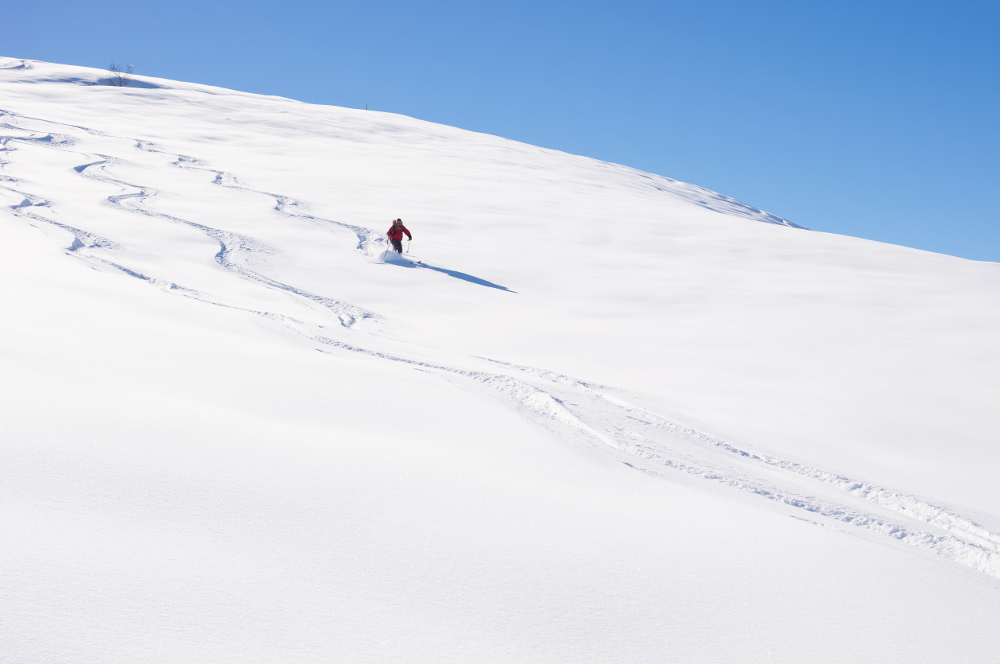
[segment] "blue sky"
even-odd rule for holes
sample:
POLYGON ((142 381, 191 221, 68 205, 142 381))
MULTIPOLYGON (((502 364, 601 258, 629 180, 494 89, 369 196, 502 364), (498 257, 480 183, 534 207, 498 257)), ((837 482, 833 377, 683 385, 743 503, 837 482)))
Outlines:
POLYGON ((49 2, 38 0, 5 6, 0 54, 96 67, 124 60, 135 64, 137 73, 285 96, 310 102, 389 111, 628 165, 708 187, 816 230, 852 235, 980 260, 1000 261, 1000 115, 1000 2, 658 2, 296 2, 49 2))

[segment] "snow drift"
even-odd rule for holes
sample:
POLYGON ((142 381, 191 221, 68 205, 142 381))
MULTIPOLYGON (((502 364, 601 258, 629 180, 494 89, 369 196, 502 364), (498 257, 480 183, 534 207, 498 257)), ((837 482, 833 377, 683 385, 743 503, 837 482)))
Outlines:
POLYGON ((0 236, 2 373, 0 650, 6 661, 677 661, 991 661, 1000 646, 1000 488, 999 483, 1000 266, 810 231, 718 193, 633 169, 390 114, 328 107, 144 77, 134 89, 93 85, 101 71, 0 58, 0 236), (413 231, 412 253, 386 261, 383 233, 397 216, 413 231))

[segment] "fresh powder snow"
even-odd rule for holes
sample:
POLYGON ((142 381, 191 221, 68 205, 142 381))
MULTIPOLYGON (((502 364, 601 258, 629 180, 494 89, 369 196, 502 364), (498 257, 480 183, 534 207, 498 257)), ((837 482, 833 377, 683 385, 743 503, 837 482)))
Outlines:
POLYGON ((0 397, 0 659, 4 662, 994 662, 1000 649, 1000 266, 817 232, 715 192, 630 168, 382 112, 330 107, 140 76, 124 89, 103 84, 104 71, 0 57, 0 397), (386 251, 385 232, 398 216, 415 236, 403 256, 386 251))

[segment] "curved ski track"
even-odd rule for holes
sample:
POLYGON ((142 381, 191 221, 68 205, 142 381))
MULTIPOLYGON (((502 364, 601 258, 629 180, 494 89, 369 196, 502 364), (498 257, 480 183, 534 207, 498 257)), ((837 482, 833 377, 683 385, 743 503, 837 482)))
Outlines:
MULTIPOLYGON (((869 482, 745 449, 667 417, 631 404, 627 392, 543 370, 482 358, 461 358, 442 351, 442 362, 425 362, 335 339, 323 328, 277 312, 257 311, 205 299, 194 291, 139 273, 92 253, 85 256, 164 289, 215 305, 244 310, 272 320, 319 345, 316 350, 362 354, 385 361, 398 362, 447 378, 482 387, 527 418, 573 444, 607 455, 640 471, 663 477, 685 477, 777 503, 790 512, 801 511, 800 519, 831 528, 837 523, 856 527, 860 533, 891 538, 1000 578, 1000 535, 951 508, 869 482), (494 366, 496 370, 468 369, 468 365, 494 366)), ((252 238, 147 209, 143 202, 157 194, 156 189, 119 180, 105 170, 120 161, 108 155, 80 153, 90 160, 74 168, 81 176, 114 184, 129 192, 107 197, 107 204, 135 213, 196 228, 220 244, 215 260, 221 267, 239 278, 319 303, 334 313, 346 329, 359 320, 378 317, 370 311, 276 281, 252 269, 248 260, 271 250, 252 238)), ((210 172, 216 185, 275 199, 275 210, 287 217, 351 231, 358 237, 357 251, 366 255, 381 238, 375 231, 306 214, 301 203, 289 197, 245 187, 234 174, 214 169, 195 157, 165 152, 149 141, 124 138, 142 150, 175 158, 174 167, 210 172)), ((11 207, 17 216, 53 225, 73 234, 75 243, 67 251, 77 256, 79 248, 121 251, 122 246, 98 235, 48 218, 32 210, 51 205, 42 198, 13 188, 18 179, 0 173, 0 187, 22 196, 24 202, 11 207)), ((13 150, 14 142, 67 151, 79 141, 70 135, 29 130, 3 122, 0 129, 22 134, 0 136, 0 152, 13 150)), ((53 124, 99 136, 109 135, 91 129, 20 116, 0 110, 0 116, 53 124)), ((742 216, 759 216, 759 211, 744 211, 742 216)), ((0 171, 9 164, 0 158, 0 171)), ((769 223, 791 223, 776 218, 769 223)))
MULTIPOLYGON (((316 302, 333 312, 344 327, 351 327, 360 320, 380 318, 376 314, 357 306, 312 293, 266 276, 251 268, 249 262, 255 255, 267 255, 272 251, 259 241, 240 234, 215 228, 146 208, 143 203, 158 193, 154 188, 121 180, 107 174, 104 167, 123 162, 118 158, 101 154, 90 154, 76 151, 88 159, 86 163, 77 166, 73 169, 84 177, 114 184, 130 192, 107 197, 107 204, 127 211, 184 225, 197 229, 217 242, 220 247, 214 258, 221 267, 243 279, 262 284, 269 288, 288 293, 316 302)), ((188 165, 199 161, 183 155, 173 155, 177 157, 174 165, 195 170, 206 170, 216 174, 215 183, 245 192, 274 197, 278 201, 276 209, 286 216, 305 219, 314 223, 324 222, 348 228, 359 235, 359 250, 364 250, 377 239, 374 231, 322 219, 309 215, 296 215, 288 212, 283 208, 299 204, 287 197, 257 191, 235 184, 236 179, 225 172, 188 165)), ((72 233, 76 240, 70 249, 89 248, 121 249, 122 247, 82 230, 68 226, 36 214, 15 211, 16 214, 54 225, 72 233)), ((41 136, 0 136, 4 149, 12 141, 62 148, 76 144, 78 140, 60 134, 48 133, 41 136)), ((89 255, 88 259, 95 259, 128 274, 159 285, 165 282, 147 277, 107 259, 89 255)), ((169 154, 150 147, 151 142, 125 138, 141 149, 162 154, 169 154)), ((100 136, 107 135, 84 127, 62 125, 100 136)), ((40 199, 17 192, 36 205, 50 205, 47 201, 33 202, 40 199)), ((28 131, 5 122, 0 125, 0 129, 28 131)), ((18 117, 9 112, 0 110, 0 116, 18 117)), ((24 118, 32 121, 59 124, 37 118, 24 118)), ((170 283, 170 289, 179 289, 176 284, 170 283)), ((190 289, 181 289, 193 294, 190 289)))

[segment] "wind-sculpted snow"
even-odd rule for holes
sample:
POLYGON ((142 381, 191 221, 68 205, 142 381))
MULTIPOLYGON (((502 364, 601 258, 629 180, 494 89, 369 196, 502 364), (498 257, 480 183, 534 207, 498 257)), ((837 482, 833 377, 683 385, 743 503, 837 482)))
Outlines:
POLYGON ((624 180, 642 182, 645 186, 658 192, 662 192, 720 214, 743 218, 764 223, 781 225, 806 230, 804 227, 735 199, 699 186, 679 181, 663 176, 651 174, 615 164, 600 162, 601 168, 624 180))

